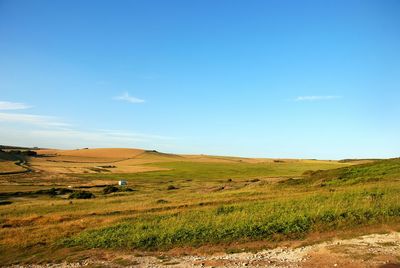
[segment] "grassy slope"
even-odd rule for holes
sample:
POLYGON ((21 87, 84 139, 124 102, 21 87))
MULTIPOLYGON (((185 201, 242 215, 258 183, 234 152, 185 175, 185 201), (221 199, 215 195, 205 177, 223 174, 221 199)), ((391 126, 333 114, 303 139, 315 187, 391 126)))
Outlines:
POLYGON ((320 171, 314 172, 310 172, 308 177, 306 179, 314 183, 318 182, 324 185, 333 185, 331 186, 348 184, 364 183, 370 181, 395 180, 400 180, 400 158, 393 158, 395 159, 379 160, 372 163, 368 163, 360 165, 346 167, 344 168, 320 171))

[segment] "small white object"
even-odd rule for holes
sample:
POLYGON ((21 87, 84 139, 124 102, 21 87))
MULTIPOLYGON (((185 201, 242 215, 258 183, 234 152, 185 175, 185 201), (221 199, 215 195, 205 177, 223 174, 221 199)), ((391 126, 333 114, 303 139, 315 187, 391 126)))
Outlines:
POLYGON ((123 180, 120 180, 118 183, 119 186, 126 186, 127 185, 127 181, 123 180))

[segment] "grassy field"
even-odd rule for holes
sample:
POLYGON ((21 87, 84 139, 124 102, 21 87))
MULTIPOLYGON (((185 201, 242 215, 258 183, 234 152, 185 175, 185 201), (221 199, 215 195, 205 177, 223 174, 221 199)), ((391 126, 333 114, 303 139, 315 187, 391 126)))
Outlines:
POLYGON ((382 224, 398 229, 400 221, 400 159, 357 162, 340 162, 336 161, 252 159, 221 157, 164 155, 151 152, 146 152, 124 160, 125 164, 147 166, 162 169, 149 172, 118 173, 99 171, 95 173, 56 173, 42 172, 1 177, 0 201, 9 203, 0 206, 0 263, 8 264, 12 263, 57 261, 90 252, 90 248, 101 248, 146 251, 160 250, 165 251, 171 248, 209 246, 221 244, 244 243, 251 241, 283 241, 306 238, 309 234, 351 229, 361 226, 374 226, 382 224), (127 180, 130 191, 104 192, 106 185, 114 184, 121 178, 127 180), (96 196, 90 199, 69 199, 71 191, 88 191, 96 196))

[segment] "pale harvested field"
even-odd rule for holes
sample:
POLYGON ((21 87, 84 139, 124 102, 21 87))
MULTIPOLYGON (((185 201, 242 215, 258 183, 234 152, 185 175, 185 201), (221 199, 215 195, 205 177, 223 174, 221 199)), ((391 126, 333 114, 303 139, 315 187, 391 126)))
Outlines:
POLYGON ((157 163, 178 162, 209 163, 224 163, 228 164, 243 163, 255 164, 260 163, 269 163, 273 164, 286 163, 312 164, 316 163, 323 164, 336 164, 336 161, 322 161, 310 160, 288 159, 248 158, 221 156, 197 155, 186 155, 166 154, 153 151, 148 151, 137 149, 109 148, 111 149, 89 149, 67 150, 38 150, 37 153, 43 157, 33 158, 30 161, 30 167, 37 171, 52 173, 76 174, 111 173, 136 173, 169 170, 169 168, 157 166, 157 163))
POLYGON ((94 148, 92 149, 87 149, 65 150, 57 150, 53 149, 49 150, 37 150, 36 152, 39 154, 43 154, 52 155, 54 154, 62 156, 74 156, 81 157, 104 158, 112 158, 121 159, 134 157, 144 152, 144 150, 140 149, 115 148, 94 148))
POLYGON ((86 173, 132 173, 153 171, 162 170, 167 170, 164 168, 145 166, 135 163, 129 164, 128 160, 124 160, 116 162, 102 162, 98 161, 90 162, 86 162, 84 158, 80 163, 78 158, 75 162, 67 162, 63 160, 58 159, 58 157, 52 157, 50 158, 35 158, 31 160, 30 165, 34 170, 52 173, 73 173, 77 174, 86 173))
POLYGON ((38 171, 53 173, 73 173, 77 174, 86 173, 133 173, 155 171, 168 170, 165 168, 147 166, 141 165, 143 164, 155 162, 155 160, 160 161, 165 161, 167 158, 170 162, 172 157, 164 157, 163 154, 153 155, 149 152, 138 149, 124 149, 113 148, 109 149, 90 149, 68 150, 38 150, 37 153, 44 157, 34 158, 30 160, 30 167, 38 171))

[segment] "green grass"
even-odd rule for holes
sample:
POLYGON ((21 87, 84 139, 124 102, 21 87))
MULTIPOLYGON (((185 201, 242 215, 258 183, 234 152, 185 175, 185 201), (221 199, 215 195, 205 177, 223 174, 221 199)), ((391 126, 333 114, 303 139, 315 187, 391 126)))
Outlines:
POLYGON ((223 206, 192 210, 181 213, 174 213, 162 215, 144 215, 125 220, 121 223, 112 226, 85 232, 64 241, 65 245, 82 245, 87 247, 155 249, 163 249, 178 246, 196 246, 208 243, 215 243, 263 239, 285 239, 300 238, 312 231, 320 231, 333 230, 339 228, 349 228, 363 224, 379 223, 400 218, 400 187, 381 190, 373 189, 369 191, 359 189, 349 192, 312 194, 306 197, 290 198, 276 202, 254 202, 246 204, 223 206), (374 199, 377 193, 381 193, 379 199, 374 199))

